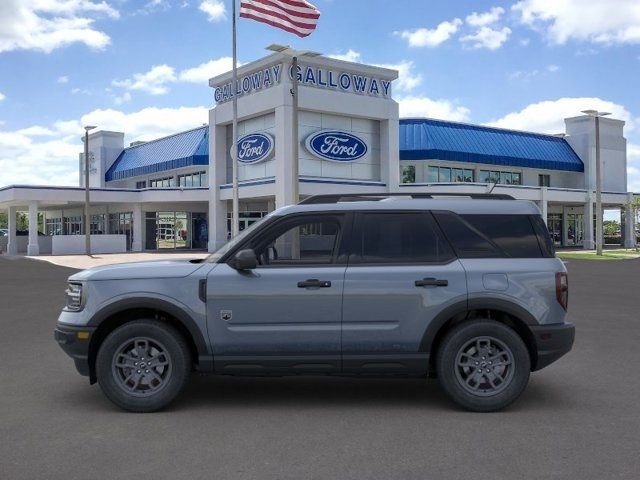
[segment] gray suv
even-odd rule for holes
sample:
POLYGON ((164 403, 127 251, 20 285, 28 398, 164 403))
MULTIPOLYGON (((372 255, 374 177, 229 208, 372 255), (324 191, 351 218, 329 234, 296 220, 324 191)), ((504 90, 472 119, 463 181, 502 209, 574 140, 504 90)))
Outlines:
POLYGON ((185 386, 192 371, 229 375, 275 376, 312 374, 362 376, 437 377, 444 391, 456 404, 473 411, 496 411, 514 402, 524 390, 531 372, 545 367, 572 349, 575 327, 566 321, 568 282, 565 265, 556 258, 550 237, 536 205, 499 195, 375 195, 311 196, 299 204, 279 209, 250 227, 205 260, 160 261, 97 267, 69 277, 66 305, 59 318, 55 332, 56 341, 74 359, 77 370, 99 384, 106 396, 119 407, 136 412, 155 411, 168 405, 185 386))

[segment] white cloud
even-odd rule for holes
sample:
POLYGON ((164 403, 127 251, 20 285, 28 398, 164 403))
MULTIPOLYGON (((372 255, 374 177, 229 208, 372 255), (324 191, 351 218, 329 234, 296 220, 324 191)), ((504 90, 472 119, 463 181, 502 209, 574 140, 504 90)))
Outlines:
POLYGON ((505 27, 499 30, 484 26, 479 29, 475 34, 471 34, 460 38, 461 43, 470 43, 472 48, 476 49, 485 48, 491 50, 495 50, 501 47, 507 40, 511 33, 511 28, 505 27))
POLYGON ((130 92, 126 91, 120 96, 115 96, 114 99, 114 103, 117 105, 121 105, 128 102, 132 99, 130 92))
POLYGON ((3 93, 0 92, 0 101, 3 101, 6 97, 3 93))
POLYGON ((521 0, 511 8, 520 16, 520 22, 534 29, 541 31, 551 43, 563 44, 570 40, 584 41, 602 44, 629 43, 640 43, 640 2, 635 0, 521 0))
POLYGON ((209 79, 218 75, 222 74, 231 70, 233 66, 232 63, 232 57, 221 57, 201 64, 199 66, 183 70, 179 73, 179 80, 184 82, 201 83, 206 86, 209 79))
POLYGON ((561 68, 556 65, 550 64, 545 67, 544 70, 535 69, 529 70, 520 70, 512 72, 507 75, 510 80, 516 80, 527 81, 534 77, 535 77, 546 72, 549 73, 556 73, 561 68))
POLYGON ((373 64, 376 66, 389 69, 398 70, 398 78, 393 85, 394 90, 400 93, 405 92, 405 93, 410 91, 422 83, 422 75, 414 72, 414 62, 411 61, 404 60, 395 64, 373 64))
POLYGON ((394 34, 408 41, 409 46, 414 47, 428 47, 432 48, 438 46, 446 41, 457 32, 463 21, 458 18, 453 19, 455 20, 442 22, 434 29, 421 28, 413 30, 396 31, 394 34))
POLYGON ((504 13, 506 11, 501 7, 492 7, 488 12, 480 13, 474 12, 466 17, 466 23, 474 27, 480 27, 487 26, 498 21, 504 13))
POLYGON ((226 11, 225 4, 220 0, 203 0, 199 6, 199 10, 205 13, 207 17, 210 22, 217 22, 226 19, 226 11))
POLYGON ((564 118, 579 116, 581 111, 588 109, 594 109, 611 112, 613 118, 624 120, 626 123, 625 132, 632 131, 635 127, 635 122, 630 112, 622 105, 595 97, 566 97, 555 100, 543 101, 531 104, 519 111, 510 113, 501 118, 487 123, 487 125, 505 128, 555 134, 565 132, 564 118))
POLYGON ((66 76, 62 76, 58 77, 57 82, 57 83, 61 84, 65 84, 69 82, 69 77, 65 75, 66 76))
POLYGON ((90 95, 91 93, 88 89, 84 89, 76 87, 71 90, 71 93, 75 95, 76 94, 90 95))
POLYGON ((336 53, 328 55, 331 58, 344 61, 353 62, 361 62, 361 54, 353 49, 349 49, 346 53, 340 54, 341 53, 336 53))
POLYGON ((57 121, 48 126, 35 126, 13 131, 0 131, 0 186, 17 184, 78 185, 77 159, 82 147, 82 125, 94 124, 103 130, 125 131, 125 144, 138 140, 149 140, 198 126, 208 121, 208 107, 196 107, 162 108, 146 108, 135 112, 127 113, 115 109, 95 110, 78 119, 57 121), (21 161, 15 162, 16 157, 21 161))
POLYGON ((398 98, 400 114, 400 118, 417 117, 427 117, 453 121, 468 121, 471 113, 469 109, 449 100, 442 99, 436 100, 421 96, 407 96, 398 98))
POLYGON ((169 91, 167 84, 177 80, 174 68, 165 64, 153 66, 148 72, 134 74, 132 78, 121 80, 113 80, 111 85, 129 90, 143 91, 153 95, 160 95, 165 94, 169 91))
POLYGON ((119 18, 119 12, 105 1, 75 0, 1 0, 0 5, 0 52, 19 50, 36 50, 49 53, 55 49, 75 43, 82 43, 92 48, 102 49, 111 42, 109 36, 93 26, 96 18, 107 17, 114 19, 119 18))
POLYGON ((551 72, 552 73, 557 72, 560 68, 559 66, 552 64, 551 64, 546 67, 547 71, 551 72))

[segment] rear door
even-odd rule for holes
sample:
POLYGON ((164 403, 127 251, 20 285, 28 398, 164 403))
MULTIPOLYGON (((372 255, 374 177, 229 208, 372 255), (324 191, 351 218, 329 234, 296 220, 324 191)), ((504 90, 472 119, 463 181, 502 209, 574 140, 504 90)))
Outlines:
POLYGON ((399 212, 359 212, 355 218, 349 261, 344 284, 342 338, 343 372, 384 372, 413 373, 426 371, 428 364, 428 352, 420 351, 421 341, 431 320, 445 308, 459 302, 467 302, 466 273, 429 212, 417 211, 399 212))

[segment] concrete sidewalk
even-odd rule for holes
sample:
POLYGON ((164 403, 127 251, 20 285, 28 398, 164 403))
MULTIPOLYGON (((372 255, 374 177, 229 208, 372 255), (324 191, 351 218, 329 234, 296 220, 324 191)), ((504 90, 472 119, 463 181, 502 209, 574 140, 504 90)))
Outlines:
POLYGON ((157 260, 174 260, 201 259, 206 257, 210 254, 203 252, 175 253, 147 253, 131 252, 133 253, 115 254, 96 254, 92 256, 82 255, 66 255, 60 256, 48 255, 28 257, 30 256, 23 257, 35 260, 47 262, 57 265, 81 270, 103 265, 126 263, 157 260))

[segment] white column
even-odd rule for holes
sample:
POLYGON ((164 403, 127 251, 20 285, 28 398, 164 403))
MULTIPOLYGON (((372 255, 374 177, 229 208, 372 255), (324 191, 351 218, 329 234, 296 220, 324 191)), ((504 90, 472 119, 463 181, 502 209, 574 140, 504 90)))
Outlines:
POLYGON ((226 125, 216 125, 215 109, 210 112, 209 159, 209 194, 208 227, 209 238, 208 243, 208 251, 212 253, 216 251, 227 242, 227 217, 228 211, 227 200, 220 200, 220 186, 227 183, 227 159, 228 153, 231 147, 227 148, 226 125))
POLYGON ((569 229, 568 220, 568 214, 566 210, 566 208, 563 204, 562 209, 562 215, 563 223, 562 228, 563 226, 562 237, 562 246, 568 246, 568 227, 569 229))
POLYGON ((631 205, 633 201, 633 193, 628 195, 627 203, 624 208, 625 224, 625 229, 624 248, 633 248, 636 246, 635 223, 635 214, 634 210, 631 205))
POLYGON ((291 132, 292 118, 291 105, 282 105, 275 108, 275 123, 276 129, 275 136, 276 140, 275 153, 275 205, 277 209, 295 203, 293 197, 293 186, 292 163, 293 161, 291 132))
POLYGON ((545 225, 547 224, 548 208, 548 203, 546 198, 547 196, 547 187, 541 187, 540 194, 540 200, 538 203, 538 205, 541 211, 541 215, 545 223, 545 225))
POLYGON ((8 211, 8 228, 9 232, 8 236, 7 253, 9 255, 17 255, 16 230, 16 222, 17 208, 9 206, 8 211))
POLYGON ((142 235, 143 233, 143 215, 142 208, 141 204, 137 203, 133 206, 132 220, 133 222, 133 232, 132 247, 132 251, 137 252, 141 252, 143 249, 142 235))
POLYGON ((398 105, 393 101, 393 112, 389 120, 380 121, 380 155, 381 179, 387 186, 387 191, 391 192, 395 192, 399 191, 400 177, 399 140, 399 132, 398 105))
POLYGON ((584 234, 583 249, 595 249, 594 228, 594 205, 593 198, 588 194, 587 201, 584 206, 584 234))
POLYGON ((27 255, 39 255, 38 232, 38 206, 36 202, 31 202, 29 205, 28 217, 29 223, 29 232, 27 250, 27 255))

